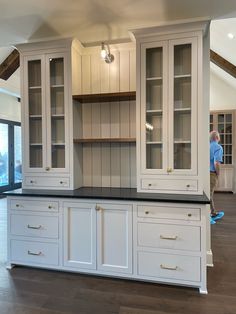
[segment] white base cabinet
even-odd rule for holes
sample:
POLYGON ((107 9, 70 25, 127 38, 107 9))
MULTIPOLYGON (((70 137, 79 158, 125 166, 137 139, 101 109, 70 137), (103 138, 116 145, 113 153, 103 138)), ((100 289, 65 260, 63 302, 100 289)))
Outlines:
POLYGON ((8 269, 17 264, 29 266, 101 275, 156 282, 190 286, 199 288, 201 293, 207 293, 206 284, 206 228, 209 205, 160 202, 149 202, 118 200, 75 199, 8 196, 8 269))

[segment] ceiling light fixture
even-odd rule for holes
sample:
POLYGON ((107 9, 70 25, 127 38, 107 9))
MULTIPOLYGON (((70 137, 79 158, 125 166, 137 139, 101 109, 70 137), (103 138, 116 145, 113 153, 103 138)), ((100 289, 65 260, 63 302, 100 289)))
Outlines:
POLYGON ((235 37, 233 33, 228 33, 227 35, 229 39, 233 39, 235 37))
POLYGON ((109 45, 104 43, 103 41, 101 44, 101 54, 102 60, 103 58, 105 62, 109 64, 113 62, 114 60, 114 55, 111 54, 110 51, 109 45))

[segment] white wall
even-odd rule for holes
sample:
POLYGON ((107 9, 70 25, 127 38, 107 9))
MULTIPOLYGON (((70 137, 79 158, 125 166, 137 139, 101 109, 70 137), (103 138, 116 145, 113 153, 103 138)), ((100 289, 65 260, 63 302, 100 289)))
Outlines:
MULTIPOLYGON (((227 110, 236 109, 236 87, 233 86, 223 79, 222 79, 216 74, 212 71, 211 70, 210 83, 210 110, 227 110)), ((236 79, 234 79, 235 81, 236 83, 236 79)))
POLYGON ((0 93, 0 119, 10 120, 12 121, 16 121, 20 122, 21 120, 21 106, 16 97, 12 96, 2 93, 0 93))

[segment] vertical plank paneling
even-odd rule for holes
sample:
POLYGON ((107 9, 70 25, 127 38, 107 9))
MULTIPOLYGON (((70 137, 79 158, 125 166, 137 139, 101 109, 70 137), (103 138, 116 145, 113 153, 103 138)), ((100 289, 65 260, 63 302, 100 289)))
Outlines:
POLYGON ((135 50, 131 50, 130 53, 130 70, 129 68, 130 76, 130 91, 135 91, 136 89, 136 52, 135 50))
POLYGON ((136 102, 134 101, 130 101, 130 137, 135 138, 136 136, 136 102))
POLYGON ((130 91, 130 73, 129 68, 130 70, 129 57, 129 51, 120 51, 120 92, 130 91))
POLYGON ((101 62, 100 60, 100 65, 101 81, 101 93, 109 93, 109 64, 105 63, 103 59, 101 62))
POLYGON ((111 185, 111 149, 110 144, 105 144, 104 142, 101 147, 102 165, 102 187, 110 187, 111 185))
POLYGON ((120 171, 120 175, 121 187, 128 188, 130 187, 130 151, 129 144, 125 143, 124 142, 121 146, 120 150, 120 164, 121 168, 120 171))
POLYGON ((92 186, 97 187, 101 187, 102 183, 102 169, 101 150, 101 144, 97 143, 93 143, 95 144, 92 144, 92 186))
POLYGON ((92 138, 99 138, 101 135, 101 113, 100 104, 98 103, 94 103, 92 104, 91 105, 91 121, 92 119, 91 134, 92 138))
POLYGON ((130 174, 131 188, 136 188, 137 186, 136 169, 136 145, 134 144, 130 144, 130 174))
POLYGON ((130 136, 130 118, 129 105, 129 101, 124 101, 120 102, 120 137, 125 138, 130 136))
POLYGON ((121 164, 120 151, 120 144, 112 143, 111 146, 111 187, 120 187, 121 181, 120 162, 121 164))
POLYGON ((92 186, 92 153, 91 144, 84 144, 83 147, 83 186, 92 186))
POLYGON ((109 72, 109 90, 111 93, 118 92, 119 92, 120 88, 120 56, 118 51, 113 51, 112 53, 114 56, 114 61, 108 66, 110 67, 109 72))
POLYGON ((91 92, 91 56, 89 55, 83 55, 82 58, 82 93, 85 94, 90 94, 91 92))
POLYGON ((120 106, 119 102, 114 102, 110 103, 110 114, 111 132, 111 137, 114 138, 119 138, 120 136, 120 106))
POLYGON ((110 103, 106 103, 101 103, 101 137, 104 138, 110 137, 110 131, 111 127, 110 118, 110 103))
POLYGON ((100 55, 96 54, 92 54, 94 55, 91 55, 91 93, 93 94, 97 94, 101 92, 101 70, 100 65, 101 59, 100 55))
POLYGON ((92 118, 91 109, 91 104, 82 104, 82 112, 83 130, 83 138, 91 138, 92 133, 91 132, 91 116, 92 118))

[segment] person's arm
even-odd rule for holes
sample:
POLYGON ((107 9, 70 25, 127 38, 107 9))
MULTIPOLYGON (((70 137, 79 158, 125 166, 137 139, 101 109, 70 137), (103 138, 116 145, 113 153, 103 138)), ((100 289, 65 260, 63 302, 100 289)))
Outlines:
POLYGON ((215 170, 218 177, 220 173, 220 162, 216 161, 215 160, 214 167, 215 165, 215 170))

